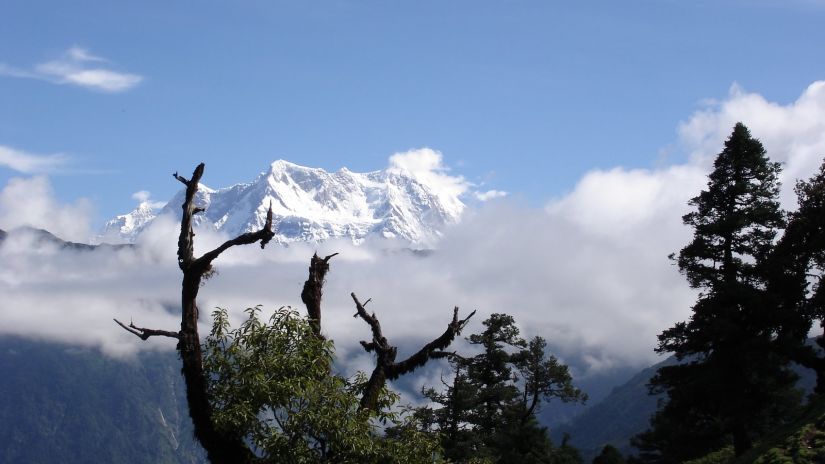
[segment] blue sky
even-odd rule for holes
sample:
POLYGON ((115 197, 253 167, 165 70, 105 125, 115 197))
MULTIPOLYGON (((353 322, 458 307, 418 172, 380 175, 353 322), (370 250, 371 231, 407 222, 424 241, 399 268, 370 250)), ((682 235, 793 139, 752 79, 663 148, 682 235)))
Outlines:
MULTIPOLYGON (((536 206, 570 191, 589 170, 614 168, 654 168, 685 161, 687 154, 678 142, 677 127, 710 100, 725 100, 732 83, 780 104, 791 104, 812 82, 825 77, 825 2, 811 0, 685 1, 656 0, 555 2, 547 1, 466 1, 146 2, 6 0, 0 9, 0 146, 35 156, 62 155, 60 167, 45 168, 57 197, 66 202, 88 197, 98 222, 132 208, 132 193, 148 189, 156 200, 167 200, 178 187, 169 174, 177 169, 187 173, 199 160, 207 163, 206 183, 215 187, 248 180, 277 158, 332 170, 345 166, 356 171, 381 170, 391 154, 425 146, 443 152, 445 164, 482 188, 502 189, 536 206), (67 66, 109 70, 122 80, 107 84, 71 84, 62 73, 67 66)), ((0 162, 0 186, 22 173, 0 162)))

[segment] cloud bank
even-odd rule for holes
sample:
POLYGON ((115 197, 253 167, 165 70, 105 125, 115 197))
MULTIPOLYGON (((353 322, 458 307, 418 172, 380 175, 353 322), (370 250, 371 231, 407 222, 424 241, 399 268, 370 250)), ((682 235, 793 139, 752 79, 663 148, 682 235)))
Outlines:
MULTIPOLYGON (((696 295, 666 256, 687 244, 692 232, 681 224, 681 216, 688 211, 687 201, 706 185, 710 164, 736 121, 743 121, 765 145, 771 157, 786 164, 783 198, 787 198, 794 179, 810 177, 825 155, 825 82, 810 85, 796 101, 782 105, 735 87, 724 101, 705 106, 679 125, 678 146, 690 155, 687 163, 652 169, 615 168, 588 172, 569 193, 549 201, 544 208, 532 208, 507 197, 468 209, 461 223, 447 230, 435 251, 424 258, 401 249, 387 250, 385 241, 357 246, 341 241, 267 248, 247 247, 232 249, 215 262, 219 273, 201 289, 200 304, 204 318, 214 306, 228 307, 237 318, 243 308, 260 303, 272 309, 286 304, 303 310, 299 296, 311 254, 342 253, 333 259, 324 294, 324 331, 335 340, 339 355, 347 366, 367 368, 372 364, 356 341, 369 338, 368 327, 354 315, 349 293, 354 292, 363 300, 371 297, 370 309, 376 312, 388 337, 403 347, 416 347, 441 333, 456 304, 464 312, 479 311, 464 335, 479 330, 481 321, 495 311, 513 314, 527 336, 544 335, 555 354, 574 366, 578 375, 589 375, 618 366, 644 366, 658 359, 652 350, 659 332, 688 317, 696 295)), ((26 247, 26 236, 12 237, 0 250, 0 293, 0 332, 95 346, 112 355, 127 355, 141 349, 172 349, 161 341, 142 342, 111 323, 113 317, 148 327, 171 330, 177 327, 180 273, 175 260, 176 224, 161 219, 142 235, 138 249, 81 253, 42 247, 26 247)), ((52 197, 43 178, 12 181, 0 195, 0 218, 12 218, 14 192, 28 190, 32 201, 58 217, 76 206, 59 204, 52 197)), ((443 176, 429 180, 446 188, 468 188, 462 178, 450 177, 443 168, 441 153, 426 149, 392 156, 390 163, 397 168, 443 176)), ((225 238, 203 230, 197 234, 197 254, 218 245, 225 238)))
POLYGON ((0 75, 11 77, 36 79, 56 84, 72 85, 107 93, 116 93, 128 90, 139 84, 143 79, 141 75, 116 71, 110 68, 110 62, 103 58, 92 54, 84 48, 73 46, 56 59, 37 64, 31 69, 20 68, 0 63, 0 75))

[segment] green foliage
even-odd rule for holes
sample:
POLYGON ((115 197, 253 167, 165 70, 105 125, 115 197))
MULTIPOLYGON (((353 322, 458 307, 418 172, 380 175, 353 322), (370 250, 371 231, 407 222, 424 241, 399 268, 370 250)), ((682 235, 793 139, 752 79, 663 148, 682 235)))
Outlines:
POLYGON ((808 424, 801 428, 798 432, 791 436, 781 445, 770 449, 753 463, 757 464, 784 464, 817 463, 825 462, 825 432, 821 428, 823 424, 821 422, 818 424, 808 424))
POLYGON ((399 397, 385 388, 380 394, 378 414, 359 409, 359 394, 366 380, 362 373, 349 380, 331 373, 334 349, 332 342, 316 336, 307 320, 288 308, 275 311, 266 324, 259 319, 260 307, 247 309, 248 317, 237 329, 231 329, 226 310, 219 309, 213 313, 214 323, 212 331, 205 343, 204 368, 209 377, 209 391, 216 426, 223 430, 240 431, 262 462, 315 463, 319 462, 388 463, 407 463, 430 462, 439 451, 437 436, 421 432, 416 418, 402 414, 392 409, 399 397), (379 425, 393 426, 393 435, 385 437, 379 434, 379 425))
POLYGON ((687 461, 683 464, 729 464, 734 458, 734 450, 732 446, 728 446, 716 451, 712 452, 702 457, 693 460, 687 461))

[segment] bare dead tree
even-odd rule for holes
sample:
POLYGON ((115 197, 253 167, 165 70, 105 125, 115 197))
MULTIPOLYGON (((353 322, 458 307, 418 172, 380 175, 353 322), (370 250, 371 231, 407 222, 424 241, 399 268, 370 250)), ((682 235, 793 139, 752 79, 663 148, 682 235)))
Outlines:
POLYGON ((361 341, 360 343, 366 351, 376 353, 376 365, 366 384, 360 404, 361 409, 376 411, 379 392, 385 385, 387 380, 394 380, 426 364, 427 360, 449 357, 455 353, 444 351, 452 342, 476 311, 471 312, 465 319, 458 319, 459 308, 455 307, 453 311, 453 318, 442 335, 425 345, 417 352, 401 362, 395 362, 397 354, 397 347, 390 344, 384 335, 379 321, 374 313, 370 314, 364 308, 370 301, 360 302, 354 293, 350 293, 358 312, 354 315, 364 320, 370 327, 372 334, 372 342, 361 341))
POLYGON ((240 431, 220 431, 215 428, 212 418, 213 411, 209 401, 198 327, 199 310, 196 299, 203 279, 212 269, 212 262, 222 253, 233 246, 252 244, 259 241, 262 249, 273 238, 271 206, 268 212, 264 226, 256 232, 243 233, 197 258, 194 254, 194 244, 193 219, 195 215, 204 211, 203 207, 195 206, 194 201, 199 183, 204 171, 204 164, 200 163, 189 180, 175 173, 174 177, 186 186, 186 191, 178 243, 178 264, 183 273, 181 303, 181 328, 179 332, 140 328, 131 323, 127 326, 119 321, 115 320, 120 326, 144 340, 154 336, 176 337, 183 366, 182 371, 185 381, 189 413, 194 425, 194 435, 206 450, 209 460, 214 464, 244 463, 253 461, 254 456, 245 443, 240 431))
POLYGON ((326 274, 329 270, 329 260, 338 254, 337 252, 320 259, 316 252, 311 259, 308 278, 305 282, 301 295, 302 301, 306 306, 310 323, 317 337, 324 337, 321 333, 321 308, 322 292, 326 274))

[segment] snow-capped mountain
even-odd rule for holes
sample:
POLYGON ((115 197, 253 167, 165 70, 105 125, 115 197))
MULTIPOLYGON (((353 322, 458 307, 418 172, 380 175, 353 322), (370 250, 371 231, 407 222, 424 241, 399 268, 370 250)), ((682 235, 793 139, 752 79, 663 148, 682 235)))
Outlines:
MULTIPOLYGON (((195 203, 207 209, 196 217, 198 226, 212 227, 231 236, 259 229, 264 223, 267 210, 271 203, 276 242, 317 241, 346 236, 357 244, 372 235, 388 238, 400 238, 415 244, 428 244, 438 237, 447 225, 457 222, 465 206, 454 191, 441 190, 403 169, 394 168, 366 173, 355 173, 345 168, 333 173, 317 168, 308 168, 279 159, 253 181, 215 190, 201 184, 195 203)), ((138 235, 158 216, 169 214, 179 219, 184 196, 182 189, 163 208, 155 209, 150 202, 142 202, 134 211, 107 221, 97 241, 118 242, 134 242, 138 235)))

